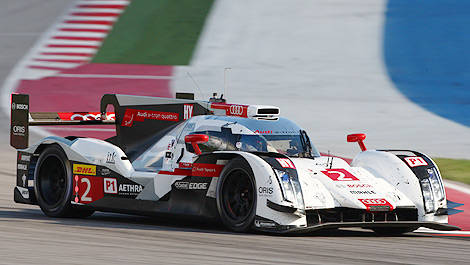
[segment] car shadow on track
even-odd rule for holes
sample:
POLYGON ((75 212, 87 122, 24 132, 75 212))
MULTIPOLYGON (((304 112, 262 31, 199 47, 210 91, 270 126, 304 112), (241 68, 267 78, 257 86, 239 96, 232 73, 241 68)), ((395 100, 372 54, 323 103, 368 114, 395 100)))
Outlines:
MULTIPOLYGON (((199 220, 196 218, 187 218, 170 216, 152 217, 123 214, 98 212, 87 218, 53 218, 45 216, 40 209, 24 209, 0 207, 0 222, 20 221, 34 221, 52 223, 60 225, 66 225, 101 228, 112 228, 142 230, 192 232, 216 234, 241 234, 234 232, 228 231, 221 223, 210 220, 199 220)), ((280 234, 254 231, 243 235, 285 236, 292 237, 378 237, 373 231, 358 229, 328 229, 302 234, 280 234)), ((422 235, 411 233, 401 235, 401 237, 418 237, 422 235)))

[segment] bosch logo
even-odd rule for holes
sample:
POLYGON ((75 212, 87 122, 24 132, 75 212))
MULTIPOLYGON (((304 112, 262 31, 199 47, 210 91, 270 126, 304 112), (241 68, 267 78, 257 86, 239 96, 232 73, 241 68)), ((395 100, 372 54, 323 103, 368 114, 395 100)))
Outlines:
POLYGON ((241 115, 243 114, 243 110, 244 110, 243 106, 237 105, 231 105, 229 109, 229 113, 232 115, 242 116, 241 115))
POLYGON ((14 110, 28 110, 28 105, 26 104, 17 104, 13 102, 11 105, 13 111, 14 110))

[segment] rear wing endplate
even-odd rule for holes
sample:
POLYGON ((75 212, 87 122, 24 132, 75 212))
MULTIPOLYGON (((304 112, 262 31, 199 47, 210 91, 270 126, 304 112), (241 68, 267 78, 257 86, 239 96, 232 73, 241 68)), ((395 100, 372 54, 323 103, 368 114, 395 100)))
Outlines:
POLYGON ((29 99, 29 95, 23 94, 11 94, 11 116, 10 139, 10 145, 17 149, 24 149, 28 147, 29 139, 29 126, 67 125, 115 125, 115 114, 111 112, 102 113, 98 112, 34 112, 30 113, 29 99))

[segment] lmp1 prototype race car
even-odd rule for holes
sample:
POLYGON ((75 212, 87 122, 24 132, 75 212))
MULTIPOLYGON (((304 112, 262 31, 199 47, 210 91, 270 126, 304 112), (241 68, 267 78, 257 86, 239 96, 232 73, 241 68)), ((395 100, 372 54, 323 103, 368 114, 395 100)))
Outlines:
POLYGON ((193 94, 179 93, 175 99, 111 94, 103 95, 99 113, 29 113, 29 95, 13 94, 11 106, 11 145, 18 149, 17 166, 17 182, 14 192, 14 202, 39 205, 46 215, 53 217, 86 217, 97 211, 159 216, 166 214, 220 220, 229 229, 240 232, 252 229, 273 232, 305 232, 328 228, 358 227, 372 229, 378 233, 398 234, 424 227, 442 230, 456 230, 460 228, 448 224, 447 201, 440 174, 436 165, 428 156, 414 151, 398 150, 366 150, 363 141, 366 135, 356 134, 347 136, 348 142, 358 142, 362 150, 350 164, 340 158, 320 155, 311 142, 307 133, 290 120, 281 117, 279 108, 270 106, 227 104, 224 99, 215 97, 207 101, 194 100, 193 94), (116 136, 104 140, 72 136, 64 137, 50 136, 28 147, 29 125, 104 125, 115 126, 116 136), (114 112, 106 112, 108 107, 114 107, 114 112))

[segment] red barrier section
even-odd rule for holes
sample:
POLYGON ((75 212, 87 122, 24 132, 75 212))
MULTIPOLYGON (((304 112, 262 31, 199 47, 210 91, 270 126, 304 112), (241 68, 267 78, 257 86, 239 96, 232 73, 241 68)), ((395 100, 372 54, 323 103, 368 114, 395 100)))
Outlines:
MULTIPOLYGON (((22 80, 15 92, 30 94, 30 112, 95 112, 99 111, 100 100, 103 94, 110 93, 165 97, 172 97, 169 85, 172 72, 172 66, 167 66, 111 64, 86 64, 74 69, 63 71, 55 76, 45 78, 37 80, 22 80)), ((55 127, 43 127, 55 134, 62 136, 73 135, 77 136, 94 137, 104 139, 114 135, 114 126, 96 126, 64 127, 59 126, 55 127)))
POLYGON ((454 202, 459 203, 464 205, 454 208, 457 210, 462 210, 464 211, 449 216, 449 223, 453 225, 459 226, 463 230, 470 231, 470 195, 466 193, 450 188, 446 188, 447 199, 454 202))

